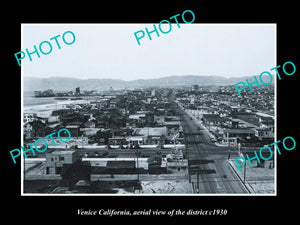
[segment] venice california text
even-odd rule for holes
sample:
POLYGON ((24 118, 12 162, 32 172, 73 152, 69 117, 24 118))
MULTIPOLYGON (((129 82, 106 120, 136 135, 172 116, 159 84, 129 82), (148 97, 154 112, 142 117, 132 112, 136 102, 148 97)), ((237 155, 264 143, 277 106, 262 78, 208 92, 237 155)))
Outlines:
MULTIPOLYGON (((14 54, 19 66, 21 66, 20 61, 24 59, 25 58, 27 53, 28 56, 30 61, 32 61, 32 59, 31 55, 36 54, 39 59, 40 57, 40 55, 38 50, 36 46, 34 45, 33 44, 34 51, 32 52, 28 52, 30 51, 26 48, 26 54, 25 52, 23 51, 18 52, 14 54), (18 54, 21 54, 20 58, 18 58, 18 54)), ((63 42, 67 45, 71 45, 75 42, 76 38, 74 33, 71 31, 67 31, 62 34, 62 38, 63 42), (73 40, 69 40, 67 41, 65 36, 67 35, 65 34, 71 34, 73 40)), ((42 41, 39 45, 39 49, 40 51, 43 55, 47 55, 51 53, 53 48, 50 42, 45 40, 46 41, 42 41), (42 48, 42 46, 45 46, 48 45, 47 49, 45 51, 45 47, 42 48)), ((61 49, 58 39, 60 36, 61 35, 57 35, 49 39, 51 40, 55 40, 55 42, 57 46, 58 49, 61 49)))
MULTIPOLYGON (((184 23, 189 24, 193 23, 195 19, 195 14, 190 10, 186 10, 182 13, 181 17, 184 22, 184 23), (190 13, 192 16, 193 17, 191 21, 187 21, 185 17, 186 12, 187 13, 190 13)), ((166 34, 167 34, 172 30, 172 26, 170 22, 167 20, 162 20, 158 25, 158 27, 161 33, 166 34), (162 27, 162 23, 167 23, 169 27, 168 30, 163 30, 162 27)), ((138 45, 141 45, 140 40, 140 39, 144 38, 145 34, 146 33, 142 30, 140 30, 136 32, 135 31, 134 35, 137 41, 138 45), (139 36, 136 34, 140 33, 140 35, 139 36)), ((153 25, 154 29, 155 30, 149 31, 148 28, 145 28, 149 39, 152 40, 151 36, 150 34, 155 32, 158 38, 160 36, 157 28, 155 24, 153 25)), ((175 16, 170 17, 170 19, 174 19, 176 23, 178 28, 180 28, 179 21, 178 23, 177 17, 181 15, 179 14, 173 15, 175 16)))
MULTIPOLYGON (((289 76, 293 75, 296 71, 296 67, 294 63, 290 61, 288 61, 283 64, 282 69, 285 75, 289 76), (288 72, 286 71, 286 67, 287 65, 291 65, 293 67, 293 71, 292 72, 288 72)), ((271 73, 267 71, 264 71, 259 75, 259 79, 262 85, 270 85, 272 82, 273 78, 271 73), (265 73, 266 74, 268 75, 270 79, 267 83, 263 81, 262 77, 265 73)), ((241 96, 241 91, 245 89, 246 87, 246 86, 245 82, 240 82, 235 84, 235 87, 237 91, 239 96, 241 96), (243 85, 242 87, 238 87, 239 85, 243 85)), ((251 87, 251 86, 256 84, 258 88, 259 89, 260 89, 260 85, 258 81, 256 76, 253 76, 255 81, 251 83, 250 84, 248 79, 246 79, 246 82, 250 90, 251 93, 253 90, 251 87)), ((281 80, 281 78, 280 74, 278 70, 281 66, 279 65, 275 67, 270 69, 271 70, 275 70, 277 74, 278 79, 281 80)))
POLYGON ((95 210, 89 209, 88 210, 78 209, 77 214, 77 215, 84 216, 94 216, 98 215, 103 216, 110 216, 108 217, 117 216, 141 216, 139 215, 148 216, 152 215, 155 216, 191 216, 196 215, 201 216, 199 215, 210 216, 218 216, 227 215, 228 211, 227 209, 210 209, 212 210, 204 209, 193 209, 183 210, 179 209, 163 210, 157 210, 159 209, 154 210, 150 209, 136 210, 132 211, 125 209, 124 210, 106 209, 95 210))
MULTIPOLYGON (((256 159, 258 164, 260 164, 260 159, 265 160, 263 161, 269 160, 273 157, 273 153, 272 149, 268 146, 264 146, 259 150, 259 156, 255 150, 254 153, 255 156, 251 158, 249 158, 248 154, 244 154, 247 156, 245 157, 240 157, 235 159, 235 162, 239 171, 241 171, 241 170, 240 166, 245 164, 246 163, 246 159, 247 158, 248 161, 251 168, 253 165, 251 162, 251 161, 256 159), (265 158, 262 154, 262 153, 264 149, 268 149, 266 150, 269 151, 270 154, 268 158, 265 158), (241 164, 240 162, 241 160, 241 164)), ((294 138, 290 136, 288 136, 283 139, 282 144, 285 149, 289 151, 293 150, 296 146, 296 142, 294 138), (291 147, 287 147, 285 142, 290 139, 293 143, 293 146, 291 147)), ((278 145, 281 141, 279 140, 275 142, 270 144, 270 146, 276 145, 275 146, 279 155, 281 155, 281 153, 280 149, 278 145)))
MULTIPOLYGON (((69 130, 65 128, 62 128, 57 132, 57 136, 60 141, 64 143, 68 142, 71 138, 71 134, 69 130), (68 134, 68 139, 65 140, 61 139, 60 133, 62 132, 63 131, 68 134)), ((35 148, 35 150, 39 152, 43 152, 47 150, 48 146, 48 144, 46 140, 42 138, 40 138, 36 140, 34 144, 35 148), (38 148, 37 143, 40 142, 40 141, 44 143, 45 145, 44 149, 42 149, 42 150, 38 148)), ((21 155, 21 151, 18 149, 14 149, 10 151, 10 154, 14 162, 15 165, 16 163, 15 158, 19 157, 21 155), (16 156, 12 153, 17 152, 16 156)), ((26 153, 32 150, 32 154, 35 156, 36 154, 30 142, 29 144, 30 148, 26 150, 25 150, 23 146, 21 146, 22 151, 25 157, 26 159, 27 157, 26 153)), ((54 131, 53 133, 46 135, 45 138, 50 137, 51 140, 54 146, 56 146, 56 144, 53 138, 53 136, 55 133, 54 131)))

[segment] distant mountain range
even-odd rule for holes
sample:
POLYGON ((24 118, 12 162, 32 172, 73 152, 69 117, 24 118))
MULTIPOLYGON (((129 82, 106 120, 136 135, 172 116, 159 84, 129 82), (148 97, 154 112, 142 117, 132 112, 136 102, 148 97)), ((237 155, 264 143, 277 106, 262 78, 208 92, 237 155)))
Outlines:
POLYGON ((156 87, 167 87, 190 86, 196 84, 200 86, 207 86, 214 85, 218 86, 223 85, 232 85, 239 82, 244 81, 249 77, 241 77, 227 78, 220 76, 205 76, 185 75, 183 76, 170 76, 161 78, 153 79, 141 79, 130 81, 125 81, 117 79, 83 79, 60 77, 43 78, 29 77, 24 77, 24 91, 44 90, 48 89, 52 89, 55 91, 60 91, 73 90, 77 87, 80 87, 81 90, 106 90, 111 87, 115 89, 126 88, 133 88, 156 87))

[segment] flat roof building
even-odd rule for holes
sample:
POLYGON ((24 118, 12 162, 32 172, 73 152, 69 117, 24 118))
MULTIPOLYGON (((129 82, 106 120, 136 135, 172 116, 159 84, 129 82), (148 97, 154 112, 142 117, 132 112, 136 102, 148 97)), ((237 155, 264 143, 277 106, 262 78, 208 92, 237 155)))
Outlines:
POLYGON ((60 174, 62 169, 63 165, 71 165, 75 163, 75 162, 79 160, 79 156, 77 151, 71 150, 64 151, 60 150, 55 150, 49 153, 46 153, 46 174, 60 174))

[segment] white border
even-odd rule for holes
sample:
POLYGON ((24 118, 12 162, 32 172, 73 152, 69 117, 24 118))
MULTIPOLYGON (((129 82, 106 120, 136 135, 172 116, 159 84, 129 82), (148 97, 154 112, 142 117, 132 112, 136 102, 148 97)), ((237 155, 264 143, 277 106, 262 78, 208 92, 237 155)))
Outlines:
MULTIPOLYGON (((277 196, 277 153, 278 152, 274 151, 275 156, 274 183, 274 193, 269 193, 261 194, 257 193, 253 194, 245 193, 246 194, 236 193, 221 194, 217 193, 211 194, 210 193, 192 194, 99 194, 63 194, 37 193, 24 193, 24 157, 22 153, 21 156, 21 192, 21 196, 196 196, 257 196, 277 196)), ((52 26, 64 26, 69 24, 73 25, 82 26, 89 25, 98 26, 109 25, 107 26, 120 25, 141 25, 136 23, 120 24, 116 23, 112 24, 102 23, 104 24, 94 23, 81 23, 83 24, 73 23, 56 24, 54 23, 43 23, 39 24, 35 23, 34 24, 28 23, 21 23, 21 49, 23 49, 23 35, 24 25, 34 25, 41 26, 39 25, 52 26)), ((242 26, 254 26, 252 25, 261 26, 266 26, 275 25, 275 65, 277 65, 277 23, 263 23, 259 24, 255 23, 228 23, 224 24, 220 23, 195 23, 192 25, 196 25, 219 26, 233 25, 242 26)), ((274 93, 275 97, 274 102, 275 121, 274 119, 275 126, 274 137, 276 143, 277 139, 277 80, 275 75, 274 77, 274 93)), ((23 66, 21 66, 21 146, 23 146, 23 92, 23 66)))

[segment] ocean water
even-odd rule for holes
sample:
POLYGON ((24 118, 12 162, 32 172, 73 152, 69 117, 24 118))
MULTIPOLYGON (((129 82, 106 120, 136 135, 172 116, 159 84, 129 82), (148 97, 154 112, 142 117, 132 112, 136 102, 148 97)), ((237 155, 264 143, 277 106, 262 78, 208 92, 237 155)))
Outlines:
MULTIPOLYGON (((32 97, 34 96, 33 92, 24 92, 23 97, 23 106, 34 106, 50 104, 55 104, 60 102, 64 102, 68 100, 66 99, 62 99, 58 100, 54 98, 56 97, 32 97)), ((83 97, 83 99, 89 99, 91 98, 83 97)), ((71 100, 70 103, 72 102, 71 100)))
POLYGON ((24 96, 23 101, 23 106, 32 106, 37 105, 50 104, 54 104, 60 100, 55 100, 54 97, 41 98, 37 98, 29 96, 24 96))
POLYGON ((40 117, 46 118, 50 116, 51 115, 53 110, 61 109, 65 108, 69 105, 85 103, 89 102, 90 98, 84 97, 83 100, 67 100, 69 99, 56 100, 55 97, 45 97, 39 98, 33 97, 33 93, 24 93, 23 98, 23 113, 33 113, 40 117))

